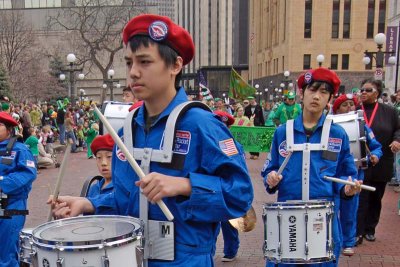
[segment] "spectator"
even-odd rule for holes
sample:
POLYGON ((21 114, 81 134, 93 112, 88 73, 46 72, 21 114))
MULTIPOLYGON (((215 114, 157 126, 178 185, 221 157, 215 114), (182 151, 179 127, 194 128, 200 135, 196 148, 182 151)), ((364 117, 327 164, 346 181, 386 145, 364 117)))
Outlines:
POLYGON ((75 126, 74 121, 72 115, 70 111, 67 111, 65 117, 66 136, 66 138, 71 144, 71 152, 74 153, 78 151, 76 151, 77 147, 77 143, 74 131, 75 126))
MULTIPOLYGON (((246 116, 250 119, 253 118, 253 122, 254 126, 264 126, 265 124, 262 108, 260 105, 258 105, 254 97, 250 96, 252 97, 248 97, 250 103, 247 107, 246 106, 244 111, 246 116)), ((250 152, 250 159, 254 159, 254 160, 258 159, 259 155, 259 152, 250 152)))
POLYGON ((236 109, 235 114, 236 114, 234 123, 232 124, 235 126, 254 126, 254 116, 256 115, 253 115, 250 119, 246 116, 244 116, 244 108, 241 106, 240 106, 236 109))
POLYGON ((35 129, 35 128, 32 127, 28 129, 29 137, 26 139, 25 144, 26 144, 33 155, 35 160, 36 165, 37 167, 39 151, 38 150, 38 145, 39 141, 37 137, 37 133, 35 129))
POLYGON ((33 104, 32 106, 32 110, 30 112, 31 119, 33 126, 38 127, 42 126, 41 125, 41 118, 42 114, 37 105, 33 104))

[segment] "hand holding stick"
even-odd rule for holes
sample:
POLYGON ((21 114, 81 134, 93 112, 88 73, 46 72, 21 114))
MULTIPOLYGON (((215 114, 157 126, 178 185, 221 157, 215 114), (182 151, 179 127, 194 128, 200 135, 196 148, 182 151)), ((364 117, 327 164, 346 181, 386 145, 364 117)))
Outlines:
MULTIPOLYGON (((344 180, 338 178, 326 176, 324 176, 324 179, 334 182, 335 182, 347 185, 356 186, 356 184, 355 183, 350 181, 344 180)), ((376 188, 374 187, 369 186, 365 185, 361 185, 361 189, 363 189, 369 191, 376 191, 376 188)))
MULTIPOLYGON (((115 142, 124 154, 126 158, 140 179, 142 179, 145 175, 143 171, 139 166, 136 161, 130 153, 129 151, 115 131, 112 127, 111 125, 100 111, 95 105, 91 105, 94 109, 94 110, 103 124, 106 128, 108 132, 111 136, 115 142)), ((157 204, 160 208, 169 221, 173 221, 174 217, 168 208, 162 200, 158 201, 157 200, 157 204)))

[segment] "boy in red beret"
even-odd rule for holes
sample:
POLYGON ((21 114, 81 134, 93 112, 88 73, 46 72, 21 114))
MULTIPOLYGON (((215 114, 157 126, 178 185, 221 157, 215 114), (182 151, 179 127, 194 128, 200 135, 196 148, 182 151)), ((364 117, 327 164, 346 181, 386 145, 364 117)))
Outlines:
POLYGON ((8 202, 7 206, 1 206, 2 212, 7 213, 8 210, 14 210, 15 215, 7 217, 8 215, 0 216, 0 234, 2 243, 0 246, 0 266, 19 266, 18 253, 19 255, 19 234, 24 225, 27 206, 28 195, 32 187, 32 182, 36 179, 37 171, 34 158, 27 146, 20 142, 17 142, 14 136, 13 138, 14 127, 19 124, 13 119, 9 113, 5 112, 0 112, 0 192, 1 202, 4 203, 3 199, 7 198, 8 202))
MULTIPOLYGON (((359 201, 359 195, 355 195, 352 199, 346 200, 347 199, 340 200, 340 218, 343 240, 343 246, 344 248, 342 252, 344 256, 350 256, 354 255, 354 247, 356 243, 357 212, 359 201)), ((358 104, 356 97, 352 94, 343 94, 336 99, 333 105, 333 114, 343 114, 355 111, 358 104)), ((368 156, 372 166, 376 165, 382 155, 381 144, 376 139, 371 129, 364 123, 364 129, 368 147, 370 152, 368 156)), ((364 170, 358 167, 358 175, 357 180, 362 181, 364 180, 364 170)))
MULTIPOLYGON (((173 156, 171 162, 165 162, 153 152, 163 150, 164 133, 169 130, 166 126, 167 119, 173 110, 188 101, 184 88, 179 87, 183 67, 192 60, 195 50, 191 36, 187 31, 166 17, 146 14, 133 18, 125 27, 123 33, 123 41, 126 46, 125 57, 129 85, 137 98, 144 101, 137 113, 128 118, 123 130, 119 134, 132 152, 140 150, 135 157, 149 173, 140 180, 118 147, 114 149, 112 165, 112 176, 115 192, 113 200, 116 204, 118 214, 139 217, 142 206, 147 207, 148 201, 152 203, 163 200, 174 216, 175 233, 173 237, 174 254, 173 260, 165 260, 149 259, 148 248, 144 249, 145 260, 150 267, 159 266, 213 266, 213 253, 217 236, 217 226, 219 222, 243 216, 251 206, 253 198, 253 189, 244 158, 241 146, 235 142, 229 131, 211 112, 198 108, 191 108, 179 117, 174 134, 173 156)), ((94 212, 100 204, 95 200, 77 198, 70 200, 60 197, 53 214, 60 217, 73 216, 83 212, 94 212), (58 207, 66 206, 71 209, 58 212, 58 207)), ((157 205, 148 205, 148 218, 162 223, 167 220, 157 205)))
MULTIPOLYGON (((306 203, 310 201, 324 199, 332 202, 336 201, 338 197, 349 198, 360 191, 360 182, 356 181, 356 186, 352 186, 335 183, 325 180, 324 176, 337 177, 346 180, 350 177, 357 178, 357 171, 355 167, 354 160, 350 152, 349 139, 343 128, 326 119, 323 111, 331 99, 338 91, 340 81, 335 72, 324 68, 319 68, 314 70, 310 70, 300 76, 298 80, 298 86, 302 89, 303 105, 302 113, 294 120, 289 120, 275 130, 270 153, 261 173, 263 177, 267 192, 272 194, 278 191, 278 202, 297 200, 306 203), (283 161, 291 154, 286 167, 279 176, 277 172, 283 161)), ((341 235, 337 213, 335 212, 332 225, 333 251, 326 251, 326 255, 334 255, 339 259, 341 242, 341 235)), ((327 266, 336 266, 338 262, 327 256, 322 265, 327 266)), ((313 251, 309 251, 308 255, 304 254, 303 263, 308 264, 313 263, 312 257, 313 251)), ((267 266, 286 265, 274 263, 274 255, 268 255, 267 260, 267 266)), ((284 251, 289 261, 291 253, 295 254, 298 261, 297 249, 293 251, 284 251)), ((311 237, 308 241, 312 247, 314 242, 311 237)), ((271 249, 275 244, 270 245, 265 249, 271 249)), ((298 249, 304 249, 298 244, 298 249)), ((301 229, 297 231, 306 231, 301 229)))

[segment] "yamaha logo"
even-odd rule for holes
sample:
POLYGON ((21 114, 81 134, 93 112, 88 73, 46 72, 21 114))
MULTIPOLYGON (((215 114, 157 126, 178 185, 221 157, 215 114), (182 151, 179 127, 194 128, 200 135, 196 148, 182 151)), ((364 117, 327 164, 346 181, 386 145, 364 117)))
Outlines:
POLYGON ((50 265, 49 261, 45 258, 43 258, 42 262, 42 266, 45 267, 50 267, 50 265))
POLYGON ((290 216, 289 218, 289 222, 293 224, 294 223, 296 222, 296 217, 294 216, 290 216))

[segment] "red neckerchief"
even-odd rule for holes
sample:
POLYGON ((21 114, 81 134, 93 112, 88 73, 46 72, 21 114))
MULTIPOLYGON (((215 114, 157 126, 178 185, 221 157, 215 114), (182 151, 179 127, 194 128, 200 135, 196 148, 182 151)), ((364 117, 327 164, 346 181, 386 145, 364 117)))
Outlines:
POLYGON ((364 119, 368 127, 372 127, 371 126, 373 122, 379 105, 377 101, 375 104, 375 106, 372 113, 370 120, 368 119, 363 105, 361 106, 364 113, 363 116, 364 114, 364 119))

